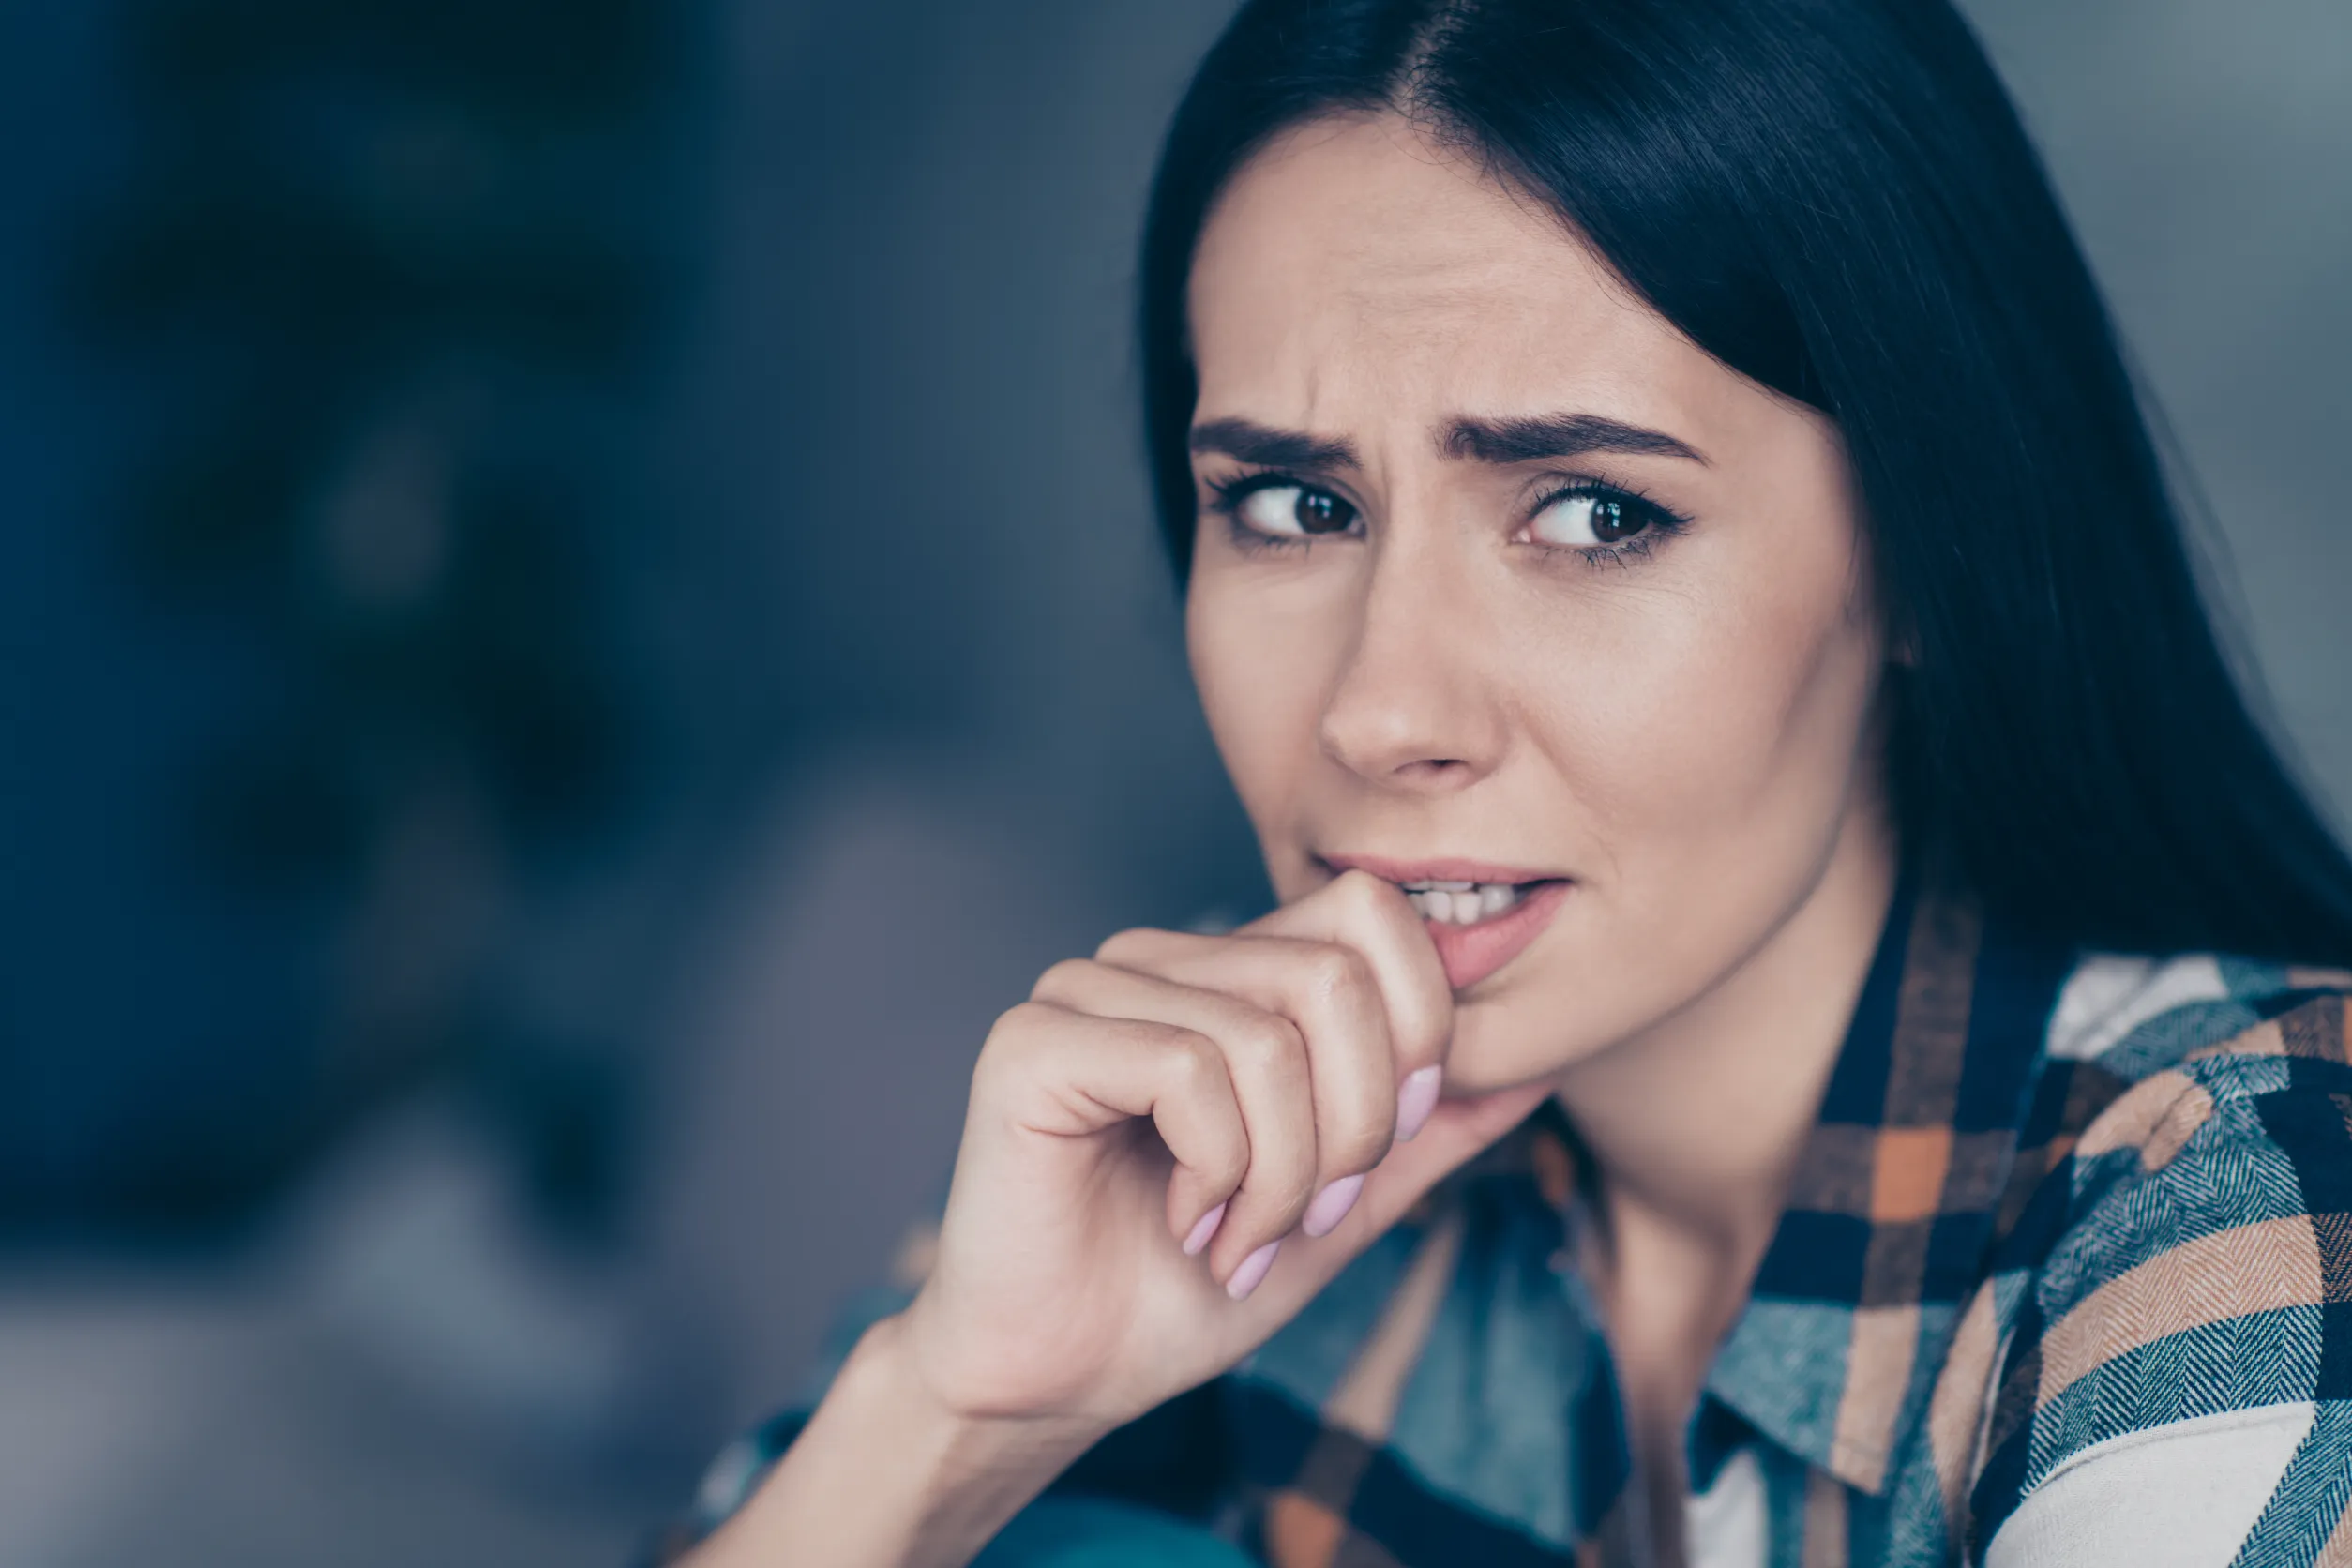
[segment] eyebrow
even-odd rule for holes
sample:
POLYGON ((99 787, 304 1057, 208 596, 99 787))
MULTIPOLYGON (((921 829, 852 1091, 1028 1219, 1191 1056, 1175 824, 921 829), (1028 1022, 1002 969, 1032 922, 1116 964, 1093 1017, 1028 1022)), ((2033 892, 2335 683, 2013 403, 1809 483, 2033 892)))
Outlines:
POLYGON ((1318 437, 1303 432, 1276 429, 1245 418, 1230 417, 1209 421, 1194 427, 1189 437, 1190 449, 1197 454, 1218 453, 1259 467, 1316 469, 1358 468, 1360 464, 1355 446, 1345 439, 1318 437))
POLYGON ((1591 452, 1670 456, 1706 464, 1708 460, 1696 449, 1667 433, 1585 413, 1501 418, 1458 418, 1450 425, 1441 445, 1447 456, 1496 464, 1576 457, 1591 452))
MULTIPOLYGON (((1570 458, 1594 452, 1670 456, 1706 464, 1708 460, 1699 451, 1666 432, 1588 414, 1564 414, 1496 418, 1461 417, 1449 422, 1438 445, 1447 458, 1498 465, 1570 458)), ((1257 466, 1284 469, 1353 469, 1361 466, 1356 447, 1348 440, 1275 428, 1244 418, 1228 417, 1204 422, 1191 430, 1188 444, 1192 452, 1219 454, 1257 466)))

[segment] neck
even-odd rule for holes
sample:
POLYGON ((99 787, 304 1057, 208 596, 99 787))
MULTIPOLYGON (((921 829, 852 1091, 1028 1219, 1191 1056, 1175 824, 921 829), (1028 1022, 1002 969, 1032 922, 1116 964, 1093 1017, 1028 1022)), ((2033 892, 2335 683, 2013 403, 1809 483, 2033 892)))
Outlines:
POLYGON ((1857 808, 1849 816, 1812 892, 1763 945, 1718 983, 1660 1023, 1567 1071, 1556 1091, 1600 1168, 1602 1205, 1613 1234, 1648 1239, 1643 1250, 1680 1254, 1711 1273, 1731 1272, 1741 1293, 1771 1239, 1793 1169, 1814 1123, 1892 905, 1896 864, 1892 832, 1881 811, 1857 808))

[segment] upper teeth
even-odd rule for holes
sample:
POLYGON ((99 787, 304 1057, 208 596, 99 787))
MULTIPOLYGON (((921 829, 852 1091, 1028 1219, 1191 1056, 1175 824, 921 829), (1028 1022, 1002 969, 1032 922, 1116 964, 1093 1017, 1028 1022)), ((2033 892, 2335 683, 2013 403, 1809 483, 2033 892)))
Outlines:
POLYGON ((1517 884, 1434 881, 1401 883, 1410 901, 1425 919, 1467 926, 1496 916, 1512 907, 1521 896, 1517 884))

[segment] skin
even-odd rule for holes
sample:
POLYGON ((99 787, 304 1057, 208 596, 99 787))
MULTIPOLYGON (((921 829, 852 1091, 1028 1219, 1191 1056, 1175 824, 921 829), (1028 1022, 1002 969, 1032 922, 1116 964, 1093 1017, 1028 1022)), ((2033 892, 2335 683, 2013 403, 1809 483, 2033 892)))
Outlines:
POLYGON ((1283 469, 1229 516, 1219 498, 1270 470, 1220 450, 1197 454, 1202 508, 1186 627, 1194 671, 1217 745, 1258 833, 1282 908, 1230 937, 1132 931, 1049 972, 982 1050, 935 1271, 912 1308, 872 1330, 777 1472, 695 1561, 961 1562, 1093 1439, 1245 1356, 1444 1175, 1557 1094, 1590 1142, 1603 1175, 1585 1269, 1605 1311, 1659 1532, 1672 1554, 1684 1490, 1679 1441, 1710 1358, 1745 1297, 1886 915, 1896 857, 1881 798, 1877 713, 1886 652, 1846 461, 1833 427, 1715 362, 1635 297, 1552 214, 1391 117, 1317 122, 1279 138, 1236 175, 1203 233, 1189 292, 1201 432, 1241 422, 1349 445, 1352 460, 1283 469), (1502 967, 1455 990, 1423 921, 1394 884, 1345 863, 1476 859, 1568 883, 1547 925, 1502 967), (1685 449, 1485 461, 1446 442, 1456 425, 1561 415, 1663 432, 1685 449), (1598 483, 1666 508, 1596 554, 1587 503, 1550 498, 1598 483), (1440 1066, 1447 1095, 1414 1138, 1399 1141, 1400 1093, 1440 1066))

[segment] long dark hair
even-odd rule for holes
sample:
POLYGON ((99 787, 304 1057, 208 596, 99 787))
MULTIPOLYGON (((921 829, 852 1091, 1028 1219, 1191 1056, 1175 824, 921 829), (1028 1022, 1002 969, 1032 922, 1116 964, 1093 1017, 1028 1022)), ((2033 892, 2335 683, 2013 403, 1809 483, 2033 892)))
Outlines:
POLYGON ((1197 513, 1185 440, 1197 392, 1184 313, 1187 274, 1209 207, 1239 164, 1279 130, 1321 114, 1400 113, 1549 204, 1666 318, 1729 368, 1828 414, 1841 428, 1859 483, 1892 629, 1911 656, 1896 675, 1891 779, 1907 841, 1945 840, 1973 889, 1992 907, 2090 946, 2150 952, 2205 949, 2329 962, 2352 961, 2352 865, 2247 712, 2207 620, 2166 478, 2103 304, 2014 110, 1974 36, 1947 0, 1249 0, 1205 59, 1174 117, 1152 194, 1141 256, 1140 335, 1147 439, 1160 520, 1180 577, 1187 568, 1197 513))

